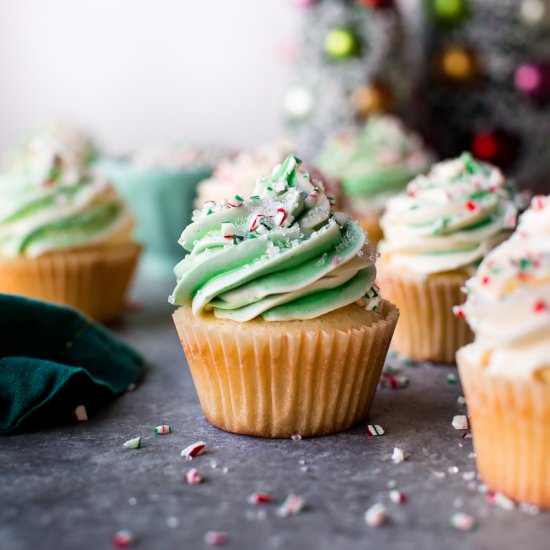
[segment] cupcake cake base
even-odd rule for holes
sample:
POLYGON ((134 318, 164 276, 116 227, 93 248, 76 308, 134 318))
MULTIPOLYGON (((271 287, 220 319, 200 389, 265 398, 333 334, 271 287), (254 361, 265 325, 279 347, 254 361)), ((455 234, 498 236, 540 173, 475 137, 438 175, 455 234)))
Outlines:
POLYGON ((0 293, 16 294, 69 306, 79 310, 100 322, 108 322, 118 319, 124 310, 126 296, 142 247, 134 242, 102 247, 49 253, 37 258, 0 258, 0 293))
POLYGON ((230 432, 264 437, 317 436, 345 430, 365 420, 375 391, 398 317, 398 309, 384 300, 376 313, 353 304, 311 320, 268 322, 258 319, 245 323, 217 319, 212 316, 199 318, 194 316, 190 307, 180 307, 174 314, 174 321, 183 346, 205 416, 213 425, 230 432))

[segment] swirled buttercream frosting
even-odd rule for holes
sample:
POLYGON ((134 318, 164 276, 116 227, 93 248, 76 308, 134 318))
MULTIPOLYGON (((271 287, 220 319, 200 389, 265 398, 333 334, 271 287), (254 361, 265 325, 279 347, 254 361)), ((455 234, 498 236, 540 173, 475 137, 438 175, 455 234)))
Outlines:
POLYGON ((216 317, 238 321, 247 321, 260 316, 267 321, 311 319, 358 301, 374 311, 380 301, 375 283, 375 254, 362 229, 347 215, 334 211, 322 185, 300 169, 300 159, 289 155, 269 176, 258 179, 253 195, 248 198, 237 196, 218 203, 206 203, 203 209, 195 213, 194 220, 183 232, 179 242, 189 253, 174 269, 178 283, 170 299, 173 304, 191 306, 197 316, 211 311, 216 317))
POLYGON ((459 158, 435 164, 427 175, 417 177, 408 184, 406 192, 390 200, 381 222, 385 237, 380 248, 384 261, 398 269, 421 275, 458 270, 473 271, 482 258, 493 248, 509 236, 517 221, 517 211, 514 190, 495 166, 476 161, 469 153, 464 153, 459 158))

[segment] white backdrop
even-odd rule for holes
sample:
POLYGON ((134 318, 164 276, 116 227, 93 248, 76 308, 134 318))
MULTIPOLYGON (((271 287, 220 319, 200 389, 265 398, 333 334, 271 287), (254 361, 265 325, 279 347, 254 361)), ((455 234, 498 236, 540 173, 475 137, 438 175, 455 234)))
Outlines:
POLYGON ((10 145, 27 128, 55 117, 63 117, 86 127, 110 150, 118 153, 140 145, 167 140, 187 139, 200 143, 216 142, 236 146, 246 146, 277 137, 281 129, 281 98, 286 86, 289 66, 281 60, 281 52, 298 39, 299 13, 290 0, 0 0, 0 151, 10 145))

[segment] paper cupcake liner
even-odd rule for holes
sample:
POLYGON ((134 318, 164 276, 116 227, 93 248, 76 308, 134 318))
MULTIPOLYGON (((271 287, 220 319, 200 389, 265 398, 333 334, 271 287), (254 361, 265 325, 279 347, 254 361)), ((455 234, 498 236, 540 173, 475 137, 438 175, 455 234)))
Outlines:
POLYGON ((120 316, 125 306, 125 297, 131 281, 141 249, 139 245, 131 243, 106 247, 55 252, 36 258, 0 258, 0 292, 20 295, 70 306, 101 322, 113 321, 120 316))
POLYGON ((378 273, 378 283, 384 296, 400 309, 400 317, 392 344, 394 350, 415 360, 425 360, 444 363, 454 363, 456 351, 473 340, 473 334, 464 320, 455 316, 452 310, 453 306, 462 304, 465 299, 461 289, 468 277, 462 273, 440 274, 423 279, 403 276, 382 265, 378 273))
POLYGON ((373 322, 374 315, 353 305, 309 321, 269 322, 259 320, 243 323, 206 318, 195 318, 189 307, 182 307, 175 312, 174 321, 188 361, 200 402, 206 417, 213 425, 230 432, 266 437, 313 436, 342 431, 366 419, 380 375, 398 316, 397 308, 384 302, 383 315, 373 322), (350 312, 358 319, 357 311, 368 322, 350 323, 350 312))
POLYGON ((462 350, 457 353, 458 366, 467 401, 479 473, 491 490, 502 493, 521 502, 527 502, 550 509, 550 379, 545 380, 510 378, 488 373, 483 366, 469 363, 462 350))

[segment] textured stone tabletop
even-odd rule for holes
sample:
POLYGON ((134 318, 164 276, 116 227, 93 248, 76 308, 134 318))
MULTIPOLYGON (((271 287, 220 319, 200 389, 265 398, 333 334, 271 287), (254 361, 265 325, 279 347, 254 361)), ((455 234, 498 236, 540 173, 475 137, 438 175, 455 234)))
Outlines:
POLYGON ((90 411, 90 421, 34 433, 0 439, 0 550, 45 549, 110 549, 112 536, 120 529, 128 529, 135 535, 135 549, 207 549, 203 539, 208 530, 228 532, 228 549, 351 549, 538 549, 549 548, 550 514, 535 514, 529 509, 508 510, 489 504, 475 475, 472 441, 450 426, 453 415, 464 413, 466 408, 456 401, 461 392, 459 385, 449 383, 446 376, 456 371, 448 367, 402 365, 401 373, 410 379, 409 388, 378 390, 370 419, 387 430, 383 437, 367 437, 364 426, 337 436, 300 440, 264 440, 227 434, 210 426, 202 415, 165 300, 172 282, 148 279, 139 281, 135 294, 142 307, 132 310, 116 332, 143 352, 151 365, 143 384, 101 411, 90 411), (297 516, 282 518, 277 516, 277 503, 253 507, 246 498, 255 491, 269 491, 279 502, 291 492, 305 497, 308 507, 297 516), (388 522, 378 529, 365 525, 364 512, 378 501, 387 506, 388 522), (477 529, 466 533, 450 527, 448 518, 456 512, 465 512, 477 519, 477 529), (180 450, 196 440, 205 440, 208 452, 189 463, 180 457, 180 450), (191 466, 199 468, 207 481, 194 487, 183 483, 183 473, 191 466), (407 502, 400 505, 389 500, 389 487, 393 484, 407 496, 407 502), (122 442, 136 435, 143 436, 143 448, 134 450, 123 449, 122 442), (164 436, 153 436, 153 427, 163 422, 172 425, 174 433, 164 436), (409 459, 396 465, 391 459, 393 447, 402 447, 409 459))

